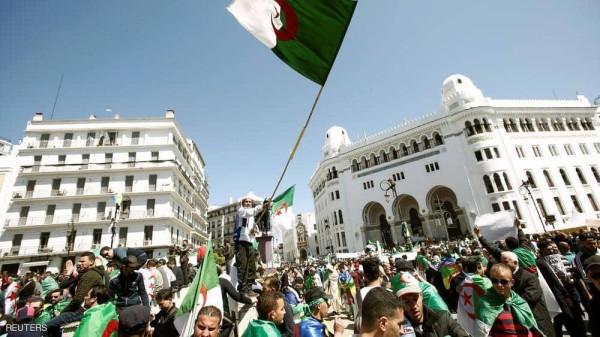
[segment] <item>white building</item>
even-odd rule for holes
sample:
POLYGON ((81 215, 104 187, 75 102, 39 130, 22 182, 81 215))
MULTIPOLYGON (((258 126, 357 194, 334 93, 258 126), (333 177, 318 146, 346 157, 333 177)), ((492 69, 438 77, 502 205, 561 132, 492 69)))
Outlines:
POLYGON ((600 136, 599 107, 590 104, 584 96, 579 95, 573 100, 499 100, 485 97, 469 78, 462 75, 452 75, 444 81, 441 90, 441 107, 435 112, 353 142, 348 137, 348 133, 341 127, 332 127, 327 132, 321 161, 309 184, 313 193, 320 250, 332 246, 335 252, 361 251, 368 240, 390 244, 403 241, 399 225, 406 220, 414 238, 432 237, 436 238, 455 237, 471 231, 476 215, 503 210, 513 209, 525 224, 525 232, 540 232, 554 228, 548 223, 555 216, 554 226, 561 228, 578 211, 589 224, 598 224, 600 189, 600 136), (395 182, 395 191, 388 189, 388 203, 382 190, 389 188, 388 178, 395 182), (520 188, 524 180, 529 182, 532 199, 525 188, 520 188))
POLYGON ((253 205, 256 206, 262 203, 264 199, 255 195, 251 190, 248 194, 234 201, 231 197, 227 205, 221 206, 210 206, 208 213, 208 233, 212 235, 212 240, 214 244, 224 243, 224 241, 232 242, 234 230, 234 221, 238 210, 241 206, 242 200, 249 198, 253 201, 253 205))
POLYGON ((318 248, 317 241, 315 240, 316 234, 316 229, 315 216, 314 212, 308 212, 294 215, 291 228, 283 230, 283 244, 282 251, 284 261, 291 261, 298 262, 307 260, 309 256, 316 257, 318 248))
POLYGON ((12 190, 17 173, 18 167, 16 160, 16 151, 14 148, 12 143, 8 140, 0 137, 0 236, 3 232, 3 225, 8 206, 12 197, 12 190))
POLYGON ((60 270, 67 256, 111 245, 113 239, 113 246, 143 247, 150 257, 161 258, 167 254, 171 245, 187 238, 193 245, 206 241, 208 185, 204 171, 205 163, 195 143, 183 134, 175 119, 174 111, 168 109, 164 118, 131 118, 97 119, 92 115, 89 120, 44 120, 42 113, 37 113, 27 126, 16 157, 20 170, 12 191, 12 199, 4 221, 5 231, 0 239, 1 269, 13 272, 31 269, 42 270, 47 267, 60 270), (122 205, 117 215, 115 208, 116 195, 123 195, 122 205), (116 228, 114 237, 109 228, 115 218, 116 228))

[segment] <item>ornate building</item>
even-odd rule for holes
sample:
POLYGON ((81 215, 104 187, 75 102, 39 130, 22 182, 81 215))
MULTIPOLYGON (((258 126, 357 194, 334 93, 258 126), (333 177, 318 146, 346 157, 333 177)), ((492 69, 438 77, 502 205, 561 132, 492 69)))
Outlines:
POLYGON ((600 154, 599 107, 590 104, 584 96, 579 95, 573 100, 499 100, 485 97, 468 77, 453 74, 442 83, 440 108, 435 112, 356 141, 350 141, 345 128, 335 126, 326 131, 323 158, 309 183, 314 199, 319 248, 335 252, 352 252, 362 250, 367 241, 379 241, 388 245, 404 241, 401 232, 401 222, 407 222, 413 239, 457 237, 471 232, 476 215, 512 209, 525 225, 526 232, 540 232, 566 226, 574 213, 587 224, 598 224, 600 189, 600 166, 597 159, 600 154))

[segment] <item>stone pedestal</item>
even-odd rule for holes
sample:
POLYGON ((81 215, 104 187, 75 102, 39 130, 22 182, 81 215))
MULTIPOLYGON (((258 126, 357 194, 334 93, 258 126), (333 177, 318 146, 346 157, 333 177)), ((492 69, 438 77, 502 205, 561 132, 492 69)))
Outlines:
POLYGON ((261 256, 261 261, 266 264, 268 261, 272 261, 272 255, 273 251, 272 246, 272 238, 274 238, 270 235, 263 235, 265 236, 256 237, 258 244, 258 250, 261 256))

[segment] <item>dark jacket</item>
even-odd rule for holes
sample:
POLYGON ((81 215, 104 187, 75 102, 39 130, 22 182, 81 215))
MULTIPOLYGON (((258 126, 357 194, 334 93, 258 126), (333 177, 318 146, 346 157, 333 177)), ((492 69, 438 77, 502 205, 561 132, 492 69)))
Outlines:
MULTIPOLYGON (((147 262, 148 258, 147 254, 142 250, 138 248, 129 248, 119 247, 113 249, 114 256, 113 259, 118 262, 122 262, 126 258, 130 256, 136 256, 138 263, 142 266, 147 262)), ((138 269, 140 268, 135 268, 138 269)))
POLYGON ((151 325, 154 329, 153 336, 163 337, 161 336, 170 337, 180 337, 179 333, 175 327, 174 324, 175 315, 178 309, 174 304, 167 312, 159 311, 155 318, 151 323, 151 325))
POLYGON ((177 291, 181 289, 184 283, 184 277, 182 269, 178 266, 174 266, 171 269, 174 274, 176 278, 176 280, 172 282, 171 283, 171 288, 173 291, 177 291))
MULTIPOLYGON (((104 285, 104 273, 105 275, 104 267, 100 266, 95 266, 89 268, 78 275, 76 283, 76 290, 72 299, 69 305, 63 309, 63 312, 76 312, 80 309, 86 295, 92 287, 102 285, 104 285)), ((59 287, 64 288, 63 283, 68 287, 71 283, 71 278, 66 277, 59 287)))
POLYGON ((109 283, 108 290, 111 299, 115 299, 116 296, 115 307, 120 308, 136 305, 143 305, 149 308, 150 307, 148 295, 146 291, 142 274, 137 272, 132 275, 126 275, 122 271, 120 274, 112 278, 109 283))
MULTIPOLYGON (((423 312, 422 337, 442 337, 446 336, 457 337, 470 337, 457 322, 457 321, 453 319, 448 311, 442 311, 434 310, 424 305, 423 306, 423 312)), ((418 324, 411 322, 413 327, 416 331, 418 324)), ((406 313, 405 317, 410 320, 410 319, 406 313)), ((414 333, 418 336, 420 334, 414 333)))
POLYGON ((548 312, 542 290, 540 284, 539 279, 531 273, 519 267, 513 274, 513 277, 515 282, 512 289, 527 302, 537 322, 539 328, 544 333, 546 337, 554 337, 555 333, 552 321, 548 312))

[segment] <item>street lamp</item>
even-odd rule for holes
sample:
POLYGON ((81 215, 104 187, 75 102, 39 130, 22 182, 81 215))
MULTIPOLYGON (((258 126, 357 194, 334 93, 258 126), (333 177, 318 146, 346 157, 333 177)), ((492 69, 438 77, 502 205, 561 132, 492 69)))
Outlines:
POLYGON ((383 192, 384 190, 384 196, 387 203, 389 203, 390 199, 390 195, 389 192, 391 189, 394 199, 396 199, 397 198, 396 183, 393 179, 389 178, 391 179, 381 181, 380 183, 380 187, 383 192))
POLYGON ((434 218, 435 222, 438 227, 442 225, 440 221, 441 217, 444 221, 444 227, 447 239, 450 240, 449 236, 448 227, 449 225, 453 225, 452 213, 445 209, 444 204, 440 201, 439 196, 436 195, 435 199, 436 205, 433 210, 430 210, 430 214, 434 218))
POLYGON ((74 241, 74 236, 76 233, 74 226, 74 222, 72 217, 70 221, 67 225, 67 242, 66 246, 67 252, 67 257, 69 257, 70 253, 73 249, 74 241))
POLYGON ((524 180, 520 186, 519 188, 519 192, 522 196, 523 195, 524 200, 528 205, 528 200, 527 195, 529 195, 529 198, 532 200, 538 216, 542 225, 544 231, 547 232, 547 230, 544 222, 536 202, 533 197, 530 187, 531 187, 531 182, 528 180, 524 180))

